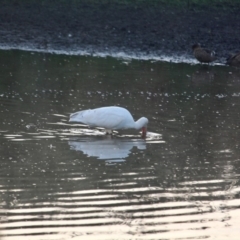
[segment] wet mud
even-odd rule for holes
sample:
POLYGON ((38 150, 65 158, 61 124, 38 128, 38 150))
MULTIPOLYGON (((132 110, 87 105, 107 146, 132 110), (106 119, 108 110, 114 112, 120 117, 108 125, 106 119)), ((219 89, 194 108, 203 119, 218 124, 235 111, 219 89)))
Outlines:
POLYGON ((239 38, 240 26, 240 22, 239 5, 216 5, 212 6, 184 5, 186 6, 167 5, 162 3, 122 4, 110 1, 103 3, 97 3, 90 1, 21 1, 2 1, 0 11, 0 46, 10 46, 17 49, 20 46, 27 46, 37 49, 54 49, 70 51, 84 50, 90 53, 101 51, 129 52, 159 55, 165 55, 192 56, 191 45, 197 42, 203 46, 215 51, 218 57, 219 63, 224 63, 229 53, 233 53, 240 50, 240 42, 239 38))

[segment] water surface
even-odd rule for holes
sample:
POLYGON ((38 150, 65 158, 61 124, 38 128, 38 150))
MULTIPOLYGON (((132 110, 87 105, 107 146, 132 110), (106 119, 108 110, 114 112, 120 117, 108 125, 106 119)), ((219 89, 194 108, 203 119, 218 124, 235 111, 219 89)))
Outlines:
POLYGON ((13 51, 0 51, 0 138, 1 144, 0 173, 1 239, 104 239, 239 239, 239 206, 240 208, 239 191, 240 157, 239 142, 240 70, 224 66, 205 66, 155 61, 61 55, 11 50, 13 51), (69 114, 79 110, 109 105, 125 106, 133 115, 135 119, 145 116, 149 119, 148 131, 155 134, 143 140, 137 131, 115 132, 113 136, 106 136, 101 129, 92 129, 80 124, 75 125, 68 123, 69 114))

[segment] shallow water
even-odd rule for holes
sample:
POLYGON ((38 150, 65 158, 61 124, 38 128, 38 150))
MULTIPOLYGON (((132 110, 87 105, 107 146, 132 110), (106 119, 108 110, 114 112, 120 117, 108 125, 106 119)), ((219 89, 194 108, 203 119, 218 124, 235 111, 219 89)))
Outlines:
POLYGON ((0 51, 0 138, 1 144, 0 173, 1 239, 125 239, 239 239, 240 204, 239 195, 240 155, 239 142, 240 70, 223 66, 206 66, 164 62, 108 58, 100 58, 88 56, 73 56, 17 51, 0 51), (115 132, 113 136, 106 136, 101 129, 91 129, 80 124, 68 124, 69 114, 78 110, 108 105, 118 105, 128 108, 136 119, 145 115, 149 120, 149 134, 146 140, 141 139, 139 132, 115 132))

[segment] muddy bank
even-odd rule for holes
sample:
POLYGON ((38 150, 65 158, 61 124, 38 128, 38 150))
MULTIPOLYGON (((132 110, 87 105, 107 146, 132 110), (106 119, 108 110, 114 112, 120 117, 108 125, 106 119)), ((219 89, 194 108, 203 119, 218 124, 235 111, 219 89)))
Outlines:
POLYGON ((21 3, 17 1, 2 1, 0 11, 0 46, 11 46, 17 48, 24 45, 33 47, 39 49, 48 49, 71 50, 88 49, 90 52, 111 50, 129 52, 139 52, 158 55, 164 54, 169 55, 181 55, 192 56, 191 51, 191 45, 196 42, 200 43, 204 46, 216 51, 220 62, 223 62, 229 52, 235 52, 240 49, 239 42, 240 22, 239 5, 230 5, 200 6, 196 5, 184 6, 169 5, 157 3, 152 4, 119 4, 115 2, 103 3, 95 3, 76 1, 51 1, 51 3, 42 2, 28 1, 21 3))

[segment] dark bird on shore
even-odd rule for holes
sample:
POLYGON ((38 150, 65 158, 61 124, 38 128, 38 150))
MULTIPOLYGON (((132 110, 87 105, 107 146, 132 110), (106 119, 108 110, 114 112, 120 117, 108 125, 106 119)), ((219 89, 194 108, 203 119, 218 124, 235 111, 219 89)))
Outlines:
POLYGON ((193 53, 195 57, 199 62, 204 63, 209 63, 215 60, 216 60, 215 52, 204 48, 203 47, 202 49, 200 44, 194 44, 192 47, 193 53))
POLYGON ((227 59, 227 60, 226 64, 231 66, 240 67, 240 52, 239 52, 235 54, 231 54, 227 59))

